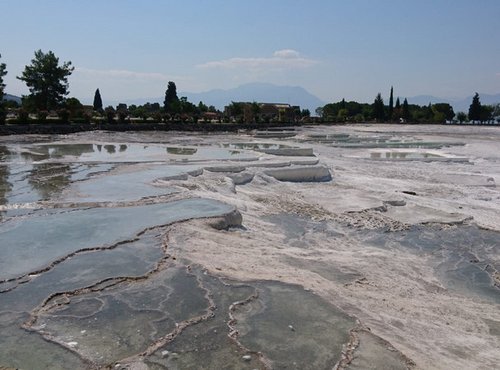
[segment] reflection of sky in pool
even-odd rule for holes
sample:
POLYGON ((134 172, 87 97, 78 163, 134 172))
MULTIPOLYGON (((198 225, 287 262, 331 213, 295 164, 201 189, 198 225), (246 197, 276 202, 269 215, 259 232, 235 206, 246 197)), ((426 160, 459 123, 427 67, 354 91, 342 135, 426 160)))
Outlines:
POLYGON ((271 143, 225 143, 220 145, 224 148, 239 149, 257 150, 268 149, 276 149, 291 148, 291 146, 287 145, 271 143))
POLYGON ((214 161, 220 160, 245 161, 258 159, 258 155, 250 151, 243 151, 230 147, 194 147, 130 143, 126 144, 106 143, 55 144, 12 144, 0 146, 0 215, 8 209, 9 215, 18 214, 14 209, 31 208, 30 204, 44 200, 50 200, 61 196, 64 190, 69 190, 69 197, 60 200, 89 202, 104 201, 121 201, 136 200, 141 198, 171 193, 173 189, 155 187, 150 184, 156 179, 184 173, 195 168, 187 164, 191 162, 214 161), (113 172, 104 176, 95 176, 111 170, 121 163, 131 164, 143 162, 171 163, 177 166, 151 165, 147 168, 137 166, 125 173, 113 172), (182 168, 177 164, 182 163, 182 168))
POLYGON ((371 159, 389 159, 387 160, 394 159, 426 159, 439 158, 443 158, 442 156, 435 154, 431 153, 419 152, 384 152, 386 153, 380 152, 373 152, 369 154, 371 159))
POLYGON ((203 160, 207 159, 216 160, 225 160, 229 159, 234 160, 255 157, 248 153, 222 148, 207 148, 203 147, 197 148, 178 146, 170 146, 154 144, 138 144, 134 143, 130 144, 102 143, 104 144, 48 144, 27 146, 21 149, 21 154, 25 159, 33 161, 51 160, 66 161, 91 162, 135 162, 179 160, 179 158, 186 157, 186 160, 203 160))

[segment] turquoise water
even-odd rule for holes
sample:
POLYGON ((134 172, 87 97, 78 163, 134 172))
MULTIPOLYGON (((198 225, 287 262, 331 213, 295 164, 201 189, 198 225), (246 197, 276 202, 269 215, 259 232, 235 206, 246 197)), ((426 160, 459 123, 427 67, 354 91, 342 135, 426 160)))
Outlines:
POLYGON ((0 238, 2 242, 0 249, 0 280, 9 279, 42 269, 52 261, 84 248, 94 248, 108 245, 132 238, 143 229, 197 217, 210 217, 230 212, 234 208, 224 203, 206 199, 189 199, 169 203, 132 207, 102 208, 67 210, 62 210, 58 213, 45 215, 41 214, 28 218, 16 219, 6 223, 0 224, 0 238))

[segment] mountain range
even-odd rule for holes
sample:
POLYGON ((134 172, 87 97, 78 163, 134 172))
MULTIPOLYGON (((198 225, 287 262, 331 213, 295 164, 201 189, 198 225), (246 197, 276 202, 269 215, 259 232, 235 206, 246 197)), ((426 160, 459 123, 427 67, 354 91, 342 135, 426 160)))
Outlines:
MULTIPOLYGON (((303 88, 298 86, 280 86, 268 83, 249 83, 230 89, 225 90, 221 89, 214 89, 209 91, 197 93, 183 92, 178 92, 179 97, 183 96, 187 97, 190 102, 197 104, 201 101, 208 106, 212 105, 221 110, 233 101, 255 102, 286 103, 293 105, 298 105, 303 109, 309 109, 314 116, 316 107, 324 106, 327 102, 323 101, 303 88)), ((472 95, 462 99, 456 99, 442 98, 430 95, 418 95, 420 96, 407 97, 409 104, 425 105, 439 103, 449 103, 453 107, 455 112, 467 112, 472 101, 472 95)), ((480 99, 481 103, 487 105, 500 103, 500 94, 480 94, 480 99)), ((140 99, 136 99, 123 102, 129 104, 144 104, 146 101, 162 103, 164 99, 162 98, 140 99)), ((401 103, 405 97, 400 97, 401 103)))
POLYGON ((196 104, 200 101, 207 105, 212 105, 219 109, 221 109, 233 101, 238 102, 253 102, 286 103, 299 106, 303 109, 309 109, 313 115, 315 110, 318 106, 324 106, 326 103, 303 88, 298 86, 280 86, 267 83, 249 83, 227 90, 217 89, 199 93, 180 93, 179 96, 186 96, 188 100, 196 104))
MULTIPOLYGON (((468 113, 469 107, 472 102, 473 95, 467 97, 463 99, 453 99, 441 98, 430 95, 418 95, 420 96, 411 97, 407 98, 409 104, 416 104, 421 106, 430 104, 441 103, 449 103, 453 108, 455 113, 459 112, 463 112, 468 113)), ((480 101, 482 105, 491 105, 500 103, 500 94, 483 94, 479 93, 480 101)))
MULTIPOLYGON (((324 106, 326 103, 303 88, 298 86, 282 86, 266 83, 250 83, 229 89, 215 89, 204 92, 195 93, 189 92, 177 92, 178 97, 187 97, 187 100, 197 105, 201 101, 208 106, 212 105, 221 110, 232 102, 253 102, 286 103, 299 106, 303 109, 309 109, 313 115, 315 110, 318 106, 324 106)), ((122 103, 139 105, 148 102, 158 102, 163 105, 164 97, 154 97, 121 101, 122 103)), ((115 106, 120 102, 108 102, 115 106)))
POLYGON ((8 101, 14 101, 18 104, 20 105, 22 102, 22 98, 14 95, 8 94, 4 94, 3 99, 3 100, 8 101))

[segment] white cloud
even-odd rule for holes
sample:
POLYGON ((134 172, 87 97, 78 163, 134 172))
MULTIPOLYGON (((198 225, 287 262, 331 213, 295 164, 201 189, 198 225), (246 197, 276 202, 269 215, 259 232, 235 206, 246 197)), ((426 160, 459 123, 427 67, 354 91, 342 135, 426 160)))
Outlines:
POLYGON ((291 49, 286 49, 280 50, 274 52, 272 57, 264 57, 244 58, 238 57, 217 61, 211 61, 197 66, 200 68, 207 68, 237 69, 240 68, 253 70, 276 69, 287 69, 306 68, 318 64, 318 61, 311 59, 302 57, 299 52, 291 49))
POLYGON ((274 52, 273 56, 277 58, 284 58, 282 59, 288 58, 292 58, 290 59, 296 58, 300 58, 300 53, 295 50, 291 49, 282 49, 284 50, 279 50, 274 52))

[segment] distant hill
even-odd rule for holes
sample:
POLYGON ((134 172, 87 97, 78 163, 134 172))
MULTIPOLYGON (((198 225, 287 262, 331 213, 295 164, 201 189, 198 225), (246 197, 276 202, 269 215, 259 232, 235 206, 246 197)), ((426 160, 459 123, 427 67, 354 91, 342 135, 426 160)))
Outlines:
MULTIPOLYGON (((418 95, 420 96, 410 97, 407 98, 409 104, 425 105, 439 103, 449 103, 454 109, 455 113, 459 112, 463 112, 467 113, 473 97, 472 95, 463 99, 453 99, 441 98, 429 95, 418 95)), ((500 94, 483 94, 479 93, 481 104, 486 105, 490 105, 500 103, 500 94)))
POLYGON ((326 103, 303 88, 298 86, 280 86, 267 83, 248 83, 235 88, 226 90, 216 89, 200 93, 179 92, 178 96, 186 96, 190 102, 196 104, 200 101, 207 105, 212 105, 221 110, 233 101, 253 102, 286 103, 299 106, 303 109, 309 109, 313 115, 315 110, 318 106, 324 106, 326 103))
MULTIPOLYGON (((470 105, 472 102, 473 97, 472 95, 464 99, 455 101, 456 102, 450 103, 454 108, 455 112, 459 112, 462 111, 467 113, 470 105)), ((500 94, 483 94, 479 93, 480 100, 481 104, 486 105, 491 105, 500 103, 500 94)))
POLYGON ((3 100, 8 101, 14 101, 19 104, 23 103, 22 102, 22 98, 14 95, 8 94, 4 94, 3 100))
MULTIPOLYGON (((189 101, 197 105, 201 101, 207 105, 212 105, 221 110, 232 101, 283 103, 288 103, 292 105, 298 105, 303 109, 309 109, 313 115, 317 107, 324 106, 326 103, 303 88, 296 86, 282 86, 266 83, 250 83, 234 88, 225 90, 221 89, 216 89, 200 93, 178 92, 179 97, 186 96, 189 101)), ((442 98, 430 95, 418 95, 420 96, 407 97, 409 104, 416 104, 421 106, 438 103, 450 103, 456 113, 461 111, 467 113, 472 100, 472 95, 462 99, 456 99, 442 98)), ((117 101, 111 101, 108 103, 114 106, 121 102, 129 105, 133 104, 140 105, 150 101, 152 103, 157 102, 163 105, 164 97, 145 98, 117 101)), ((500 94, 485 94, 479 93, 481 103, 486 105, 500 103, 500 94)), ((405 97, 400 96, 401 104, 405 97)))

